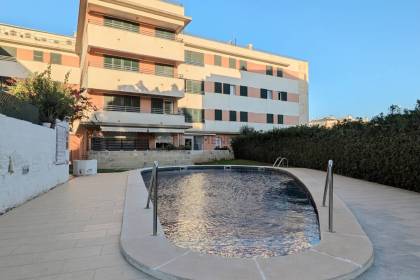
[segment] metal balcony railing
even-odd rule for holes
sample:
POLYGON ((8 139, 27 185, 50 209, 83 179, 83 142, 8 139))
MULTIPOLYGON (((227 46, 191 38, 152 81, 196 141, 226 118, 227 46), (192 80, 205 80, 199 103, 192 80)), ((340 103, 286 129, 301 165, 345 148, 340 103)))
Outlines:
POLYGON ((140 113, 141 111, 140 107, 129 106, 111 105, 106 105, 104 108, 105 111, 110 111, 127 112, 140 113))
POLYGON ((121 30, 129 31, 130 32, 162 39, 179 42, 182 42, 182 39, 180 38, 175 34, 170 33, 168 32, 159 32, 160 29, 158 27, 143 23, 139 23, 139 24, 138 28, 122 28, 121 24, 109 22, 109 20, 105 25, 104 21, 97 19, 90 19, 89 18, 88 23, 101 26, 104 26, 121 30))

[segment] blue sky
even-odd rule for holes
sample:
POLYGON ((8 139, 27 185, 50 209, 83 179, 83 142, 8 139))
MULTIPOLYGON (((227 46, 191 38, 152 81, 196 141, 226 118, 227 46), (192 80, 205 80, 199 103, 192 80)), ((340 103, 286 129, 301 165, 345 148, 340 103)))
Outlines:
MULTIPOLYGON (((343 116, 348 114, 364 117, 370 117, 386 111, 390 104, 396 104, 406 108, 412 108, 420 95, 420 1, 416 0, 349 0, 345 1, 329 0, 302 0, 298 1, 270 0, 249 1, 245 0, 180 0, 186 7, 186 14, 193 17, 193 21, 187 29, 189 33, 219 40, 228 41, 236 38, 237 42, 242 45, 253 43, 255 48, 310 61, 310 117, 314 118, 330 115, 343 116)), ((74 33, 77 27, 78 0, 44 0, 40 1, 18 0, 2 0, 2 8, 0 12, 0 22, 28 27, 68 35, 74 33)))

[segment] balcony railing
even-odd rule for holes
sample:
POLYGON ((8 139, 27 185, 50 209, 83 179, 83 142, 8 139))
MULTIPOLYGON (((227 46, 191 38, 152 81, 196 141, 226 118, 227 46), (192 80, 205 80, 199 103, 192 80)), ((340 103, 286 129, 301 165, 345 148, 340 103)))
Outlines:
MULTIPOLYGON (((88 65, 92 67, 103 68, 107 69, 120 71, 137 72, 141 74, 151 75, 172 78, 181 78, 177 74, 177 69, 175 68, 171 71, 167 69, 161 69, 157 71, 156 68, 143 67, 139 66, 146 61, 139 61, 139 65, 138 67, 131 65, 122 65, 107 63, 103 63, 90 61, 88 65)), ((1 61, 1 56, 0 59, 1 61)))
POLYGON ((109 138, 92 138, 91 145, 91 150, 96 151, 132 151, 136 150, 141 151, 148 150, 149 146, 148 139, 146 138, 127 139, 109 138))
POLYGON ((112 111, 127 112, 140 113, 140 107, 128 106, 110 105, 106 105, 104 109, 106 111, 112 111))
POLYGON ((157 35, 158 31, 156 31, 157 27, 142 23, 139 23, 139 27, 137 31, 137 29, 121 28, 121 25, 116 23, 108 22, 105 24, 103 20, 95 19, 90 19, 89 18, 88 23, 101 26, 104 26, 121 30, 129 31, 130 32, 137 33, 142 35, 154 37, 173 41, 182 42, 182 39, 180 38, 175 34, 171 35, 169 34, 159 33, 159 35, 157 35), (147 28, 141 28, 143 27, 149 27, 147 28))
MULTIPOLYGON (((104 107, 104 111, 126 112, 137 113, 145 113, 147 112, 142 112, 140 107, 128 106, 111 105, 107 105, 104 107)), ((171 110, 166 110, 159 108, 152 108, 150 113, 154 114, 173 115, 183 115, 182 111, 177 112, 169 111, 171 110)))

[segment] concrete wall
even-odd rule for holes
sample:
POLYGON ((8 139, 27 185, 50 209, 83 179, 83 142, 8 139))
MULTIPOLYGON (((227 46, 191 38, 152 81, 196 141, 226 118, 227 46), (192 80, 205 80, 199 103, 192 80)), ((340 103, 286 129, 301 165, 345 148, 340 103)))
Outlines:
POLYGON ((215 150, 211 151, 125 151, 89 151, 89 159, 98 159, 98 169, 133 169, 151 166, 154 161, 158 160, 161 166, 176 165, 188 165, 196 163, 201 163, 225 159, 233 159, 233 153, 225 150, 215 150))
POLYGON ((67 164, 61 165, 55 165, 56 149, 56 132, 55 130, 5 116, 0 114, 0 214, 8 209, 16 206, 68 180, 69 174, 69 168, 67 164))

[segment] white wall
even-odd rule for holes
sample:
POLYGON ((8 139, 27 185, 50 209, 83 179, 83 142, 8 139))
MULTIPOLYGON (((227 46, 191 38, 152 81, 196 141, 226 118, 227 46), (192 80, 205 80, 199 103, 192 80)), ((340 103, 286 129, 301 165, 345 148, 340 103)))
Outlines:
POLYGON ((55 130, 5 116, 0 114, 0 214, 9 209, 23 203, 29 199, 49 190, 57 185, 67 181, 69 177, 69 169, 68 164, 60 165, 55 165, 56 143, 56 132, 55 130), (13 172, 10 172, 10 158, 13 172), (29 170, 25 175, 25 169, 29 170))

